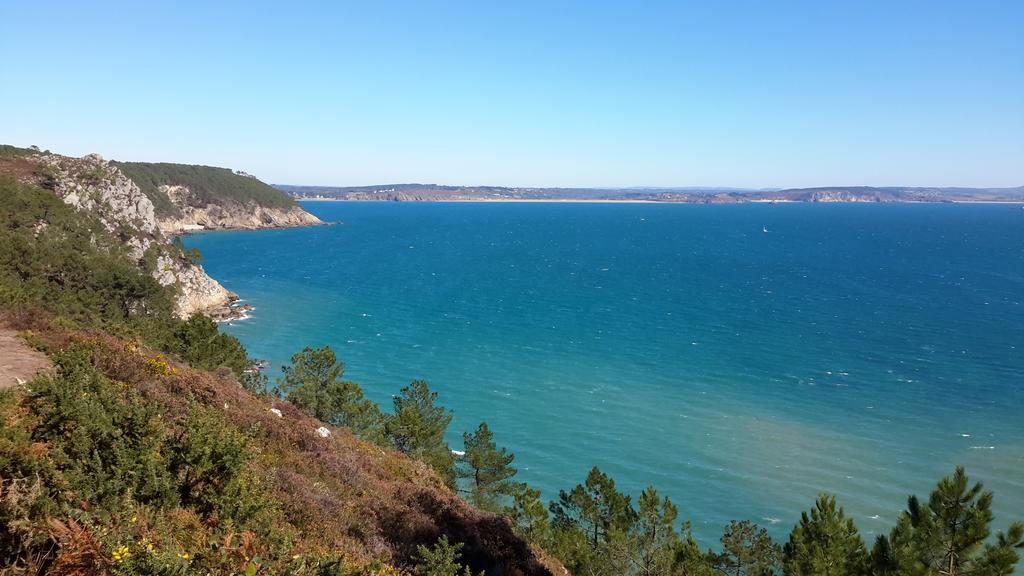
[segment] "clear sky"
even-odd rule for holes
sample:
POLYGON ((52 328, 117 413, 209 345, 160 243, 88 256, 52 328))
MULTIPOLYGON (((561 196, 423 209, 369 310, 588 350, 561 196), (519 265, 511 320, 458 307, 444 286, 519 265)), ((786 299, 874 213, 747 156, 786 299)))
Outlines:
POLYGON ((93 152, 116 159, 199 163, 235 167, 276 183, 343 185, 408 182, 526 186, 701 186, 926 185, 1015 186, 1024 183, 1024 1, 902 1, 598 2, 381 1, 359 2, 65 2, 0 0, 0 141, 76 155, 93 152))

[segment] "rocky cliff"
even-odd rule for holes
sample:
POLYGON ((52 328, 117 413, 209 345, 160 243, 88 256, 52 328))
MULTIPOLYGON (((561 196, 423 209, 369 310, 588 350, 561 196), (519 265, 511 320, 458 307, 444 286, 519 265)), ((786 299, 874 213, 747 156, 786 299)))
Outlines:
POLYGON ((243 229, 276 228, 315 225, 322 224, 321 220, 297 206, 286 207, 264 206, 255 203, 245 204, 233 201, 220 204, 206 203, 186 185, 164 185, 157 187, 179 210, 179 214, 171 214, 157 219, 162 232, 170 234, 207 229, 243 229))
POLYGON ((229 317, 233 311, 233 303, 239 298, 206 273, 201 266, 188 261, 161 230, 152 201, 114 165, 95 154, 77 158, 48 153, 35 153, 6 160, 0 167, 0 172, 12 173, 19 179, 51 190, 68 204, 97 216, 104 227, 128 247, 133 258, 140 263, 155 260, 153 275, 163 285, 174 285, 177 289, 177 313, 184 317, 199 311, 215 318, 229 317))
POLYGON ((163 232, 171 234, 207 229, 245 229, 290 227, 323 224, 320 220, 307 212, 285 193, 272 187, 249 174, 224 168, 210 166, 164 163, 118 162, 114 164, 155 204, 157 223, 163 232))

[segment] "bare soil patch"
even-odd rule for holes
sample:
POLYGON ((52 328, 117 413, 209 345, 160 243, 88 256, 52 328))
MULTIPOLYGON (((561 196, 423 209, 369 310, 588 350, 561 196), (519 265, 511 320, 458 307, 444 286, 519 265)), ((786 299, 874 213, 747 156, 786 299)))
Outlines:
POLYGON ((19 337, 16 331, 0 327, 0 389, 11 387, 27 381, 37 374, 50 369, 52 365, 45 355, 29 346, 23 339, 19 337))

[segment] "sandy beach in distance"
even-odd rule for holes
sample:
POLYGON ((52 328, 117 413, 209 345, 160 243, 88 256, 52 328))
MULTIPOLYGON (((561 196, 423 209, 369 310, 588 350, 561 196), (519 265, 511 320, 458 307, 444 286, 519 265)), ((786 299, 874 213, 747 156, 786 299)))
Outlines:
MULTIPOLYGON (((510 198, 454 198, 446 199, 402 200, 398 202, 501 203, 596 203, 603 204, 607 203, 618 204, 710 204, 723 205, 746 204, 786 204, 790 203, 849 204, 991 204, 1024 205, 1024 200, 952 200, 939 202, 909 201, 872 202, 868 201, 833 202, 804 202, 796 200, 781 199, 777 200, 765 199, 757 199, 733 202, 705 202, 637 199, 532 199, 510 198)), ((297 201, 308 202, 395 202, 391 200, 333 198, 296 198, 297 201)))
MULTIPOLYGON (((414 200, 403 200, 399 202, 436 202, 491 203, 622 203, 645 204, 690 203, 696 202, 679 202, 632 199, 532 199, 507 198, 449 198, 444 199, 414 200)), ((394 200, 388 200, 333 198, 296 198, 297 201, 355 202, 391 202, 394 200)))

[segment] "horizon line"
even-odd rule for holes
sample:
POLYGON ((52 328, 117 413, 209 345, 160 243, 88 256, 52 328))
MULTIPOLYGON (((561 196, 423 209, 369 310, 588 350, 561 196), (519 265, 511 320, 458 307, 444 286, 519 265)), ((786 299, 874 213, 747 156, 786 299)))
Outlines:
POLYGON ((885 185, 853 184, 839 185, 833 184, 809 186, 769 187, 747 187, 714 185, 704 186, 570 186, 520 186, 485 184, 446 184, 413 182, 343 185, 273 183, 267 182, 272 186, 319 188, 332 188, 336 189, 404 186, 429 186, 459 188, 495 188, 529 190, 606 190, 610 191, 623 190, 701 191, 712 190, 726 192, 777 192, 789 190, 797 190, 839 188, 909 189, 970 190, 1011 190, 1024 189, 1024 184, 1013 186, 974 186, 952 185, 885 185))

